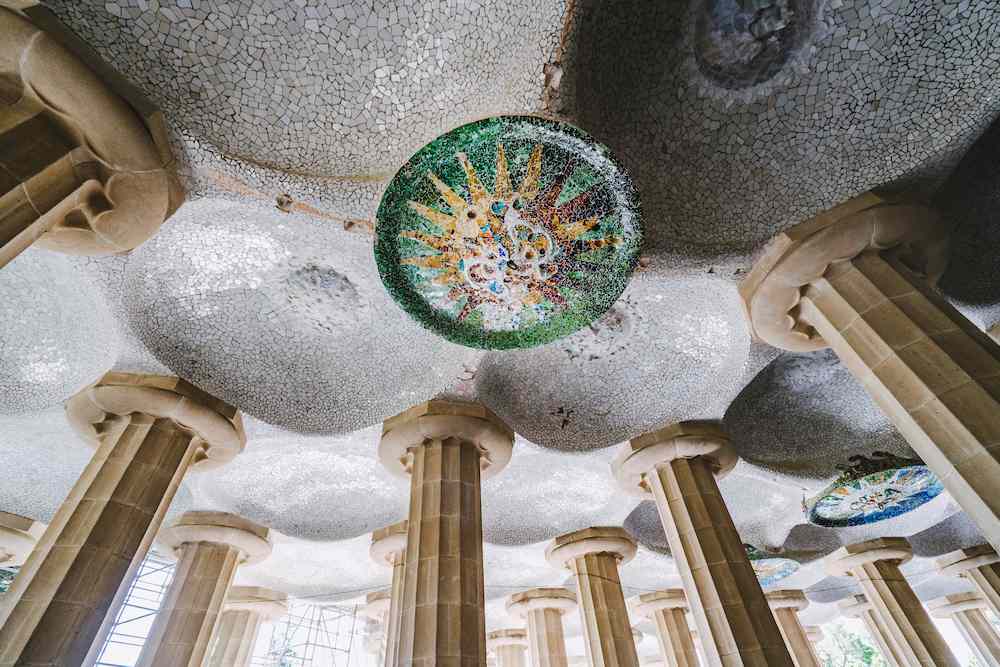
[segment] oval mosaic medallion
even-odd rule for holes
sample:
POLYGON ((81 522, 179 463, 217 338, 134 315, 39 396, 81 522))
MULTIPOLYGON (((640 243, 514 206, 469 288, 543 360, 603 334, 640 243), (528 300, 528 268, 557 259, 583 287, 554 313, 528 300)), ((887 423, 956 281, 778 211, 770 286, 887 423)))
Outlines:
POLYGON ((937 497, 944 490, 940 480, 923 464, 885 470, 846 480, 839 480, 822 492, 808 509, 808 521, 820 526, 838 528, 869 524, 899 516, 911 511, 937 497))
POLYGON ((420 149, 397 173, 383 195, 377 215, 375 257, 384 285, 399 304, 416 320, 451 341, 471 347, 493 349, 526 348, 551 341, 584 327, 605 313, 622 293, 637 261, 642 235, 639 207, 632 182, 606 149, 576 127, 535 117, 505 116, 482 120, 459 127, 420 149))
POLYGON ((765 588, 770 587, 797 572, 800 567, 800 562, 787 558, 772 556, 749 545, 745 545, 748 558, 761 586, 765 588))

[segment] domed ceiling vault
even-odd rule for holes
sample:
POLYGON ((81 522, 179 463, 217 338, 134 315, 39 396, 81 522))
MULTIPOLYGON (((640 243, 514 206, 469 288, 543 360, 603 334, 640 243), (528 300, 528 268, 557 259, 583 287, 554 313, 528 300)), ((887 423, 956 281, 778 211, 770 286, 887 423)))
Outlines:
MULTIPOLYGON (((785 355, 750 342, 734 287, 760 245, 778 231, 872 186, 936 188, 1000 109, 997 41, 1000 7, 974 2, 951 12, 932 0, 900 6, 818 0, 767 3, 751 21, 723 2, 629 3, 487 0, 478 3, 226 2, 52 0, 48 6, 163 109, 186 171, 191 198, 149 243, 127 256, 76 260, 30 250, 0 274, 0 380, 6 465, 0 473, 1 508, 47 521, 90 454, 59 421, 60 402, 108 369, 176 373, 242 408, 248 414, 248 450, 229 466, 188 480, 174 507, 215 507, 270 523, 278 534, 273 558, 241 571, 240 580, 319 600, 349 598, 388 584, 389 573, 368 559, 369 531, 403 517, 407 485, 384 475, 374 456, 380 420, 436 393, 482 400, 520 433, 509 468, 483 485, 487 597, 495 602, 520 587, 565 584, 566 576, 544 563, 544 545, 554 535, 592 523, 630 524, 643 546, 621 574, 629 594, 676 585, 676 571, 651 507, 616 490, 608 466, 615 445, 665 421, 722 417, 744 461, 720 486, 745 541, 766 558, 794 560, 800 567, 787 578, 825 604, 851 593, 843 582, 824 579, 819 559, 842 543, 885 533, 911 537, 920 557, 908 570, 920 587, 936 590, 929 558, 979 538, 945 493, 899 517, 858 527, 824 528, 807 522, 801 504, 837 481, 850 457, 884 451, 903 457, 913 454, 830 353, 785 355), (374 212, 386 181, 415 149, 461 123, 494 114, 540 112, 570 119, 618 154, 636 181, 647 225, 643 267, 605 316, 573 335, 530 350, 481 354, 444 342, 408 319, 385 295, 370 254, 374 212), (766 503, 748 502, 748 492, 765 487, 766 503)), ((938 202, 957 220, 961 265, 946 274, 942 287, 985 328, 994 322, 991 271, 998 253, 971 253, 995 233, 995 128, 969 156, 938 202)))

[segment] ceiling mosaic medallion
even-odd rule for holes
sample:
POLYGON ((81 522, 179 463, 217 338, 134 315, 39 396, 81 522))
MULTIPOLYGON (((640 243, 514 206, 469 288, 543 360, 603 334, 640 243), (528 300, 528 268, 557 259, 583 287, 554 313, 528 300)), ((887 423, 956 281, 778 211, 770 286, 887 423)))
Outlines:
POLYGON ((748 558, 761 586, 765 588, 769 587, 799 571, 800 563, 792 559, 772 556, 750 545, 744 545, 747 553, 748 558))
POLYGON ((527 348, 551 341, 583 328, 606 312, 622 293, 637 262, 642 236, 639 207, 633 183, 606 149, 576 127, 535 117, 501 116, 470 123, 441 136, 419 150, 397 173, 383 195, 377 215, 375 257, 383 282, 396 301, 417 321, 453 342, 476 348, 496 349, 527 348))
POLYGON ((851 457, 853 463, 838 479, 812 499, 805 502, 804 510, 810 522, 823 527, 840 528, 870 524, 899 516, 915 509, 937 497, 944 490, 940 481, 921 461, 899 457, 876 451, 871 458, 859 456, 851 457))

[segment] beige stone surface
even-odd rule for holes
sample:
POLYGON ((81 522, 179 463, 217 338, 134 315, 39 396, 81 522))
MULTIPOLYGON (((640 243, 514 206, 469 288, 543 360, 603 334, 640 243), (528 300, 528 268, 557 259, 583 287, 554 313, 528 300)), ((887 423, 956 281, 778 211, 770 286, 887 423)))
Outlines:
POLYGON ((509 613, 526 621, 531 663, 535 667, 567 667, 568 663, 563 622, 563 615, 577 608, 576 593, 565 588, 543 587, 520 592, 513 595, 508 599, 506 607, 509 613))
POLYGON ((766 597, 793 661, 796 667, 819 667, 820 663, 814 649, 813 643, 809 638, 798 616, 798 612, 808 607, 809 602, 801 590, 778 590, 767 593, 766 597))
POLYGON ((1000 636, 984 614, 984 610, 988 609, 987 602, 976 593, 963 593, 944 596, 929 603, 928 607, 934 616, 952 619, 982 664, 989 667, 1000 667, 1000 636))
POLYGON ((19 566, 23 565, 34 548, 45 529, 45 525, 29 518, 18 515, 0 511, 0 566, 6 567, 19 566))
MULTIPOLYGON (((212 638, 237 568, 242 563, 262 560, 270 551, 269 530, 235 515, 218 512, 188 512, 162 531, 159 540, 166 547, 172 549, 179 558, 172 581, 155 619, 137 663, 138 667, 201 667, 206 658, 212 638)), ((249 621, 235 629, 245 633, 256 630, 249 621)))
POLYGON ((817 625, 810 625, 808 626, 804 626, 805 633, 807 638, 814 646, 825 639, 825 634, 821 626, 817 625))
POLYGON ((683 422, 634 439, 613 464, 614 474, 626 490, 633 491, 638 487, 653 495, 709 664, 792 666, 792 659, 746 554, 745 548, 719 490, 716 475, 725 473, 734 463, 728 438, 717 422, 683 422))
POLYGON ((481 497, 481 477, 484 472, 496 473, 509 461, 514 435, 501 421, 480 405, 451 401, 428 401, 386 421, 379 447, 380 460, 393 472, 410 475, 411 489, 400 611, 399 636, 395 666, 479 666, 486 662, 481 497))
POLYGON ((587 654, 592 667, 635 667, 639 664, 630 621, 621 586, 618 568, 620 563, 633 557, 636 550, 635 543, 623 529, 618 527, 593 527, 558 536, 547 549, 547 557, 554 566, 566 568, 574 574, 577 584, 579 605, 587 654))
POLYGON ((683 589, 668 589, 640 595, 633 599, 633 610, 638 617, 650 619, 656 627, 663 663, 669 667, 697 667, 699 662, 693 638, 686 619, 688 608, 686 596, 683 589))
POLYGON ((25 14, 0 7, 0 80, 12 82, 0 85, 0 96, 17 95, 12 103, 0 107, 0 226, 0 269, 35 241, 52 249, 79 254, 107 254, 128 251, 148 239, 183 200, 183 191, 176 176, 161 117, 146 101, 136 101, 136 88, 128 86, 128 98, 122 96, 122 79, 65 28, 45 8, 33 7, 25 14), (137 107, 149 112, 145 116, 135 113, 137 107), (4 94, 3 88, 24 81, 4 94))
POLYGON ((988 544, 983 544, 949 553, 939 558, 937 564, 941 574, 964 577, 973 583, 980 595, 994 614, 1000 617, 1000 557, 992 546, 988 544))
MULTIPOLYGON (((106 615, 112 617, 124 598, 128 582, 143 559, 186 470, 206 447, 187 425, 174 419, 173 414, 186 414, 198 406, 198 415, 212 412, 233 431, 240 419, 236 410, 172 377, 110 374, 95 386, 114 385, 116 394, 123 402, 153 386, 165 393, 173 392, 175 405, 184 404, 189 410, 153 415, 141 412, 142 401, 135 402, 132 410, 119 414, 91 406, 85 412, 98 448, 0 604, 0 665, 81 665, 94 657, 88 655, 105 628, 106 615)), ((70 413, 92 393, 92 386, 71 399, 66 408, 70 413)))
POLYGON ((879 538, 841 548, 828 557, 827 566, 831 574, 848 574, 857 580, 888 638, 887 644, 900 652, 901 663, 905 665, 931 665, 955 667, 959 664, 925 609, 900 571, 899 565, 913 556, 909 546, 904 538, 879 538))
POLYGON ((383 660, 386 667, 390 667, 396 664, 396 655, 398 651, 405 569, 406 537, 409 523, 405 520, 372 532, 370 555, 375 562, 392 568, 392 581, 389 593, 389 606, 382 621, 383 627, 384 647, 383 660))
POLYGON ((867 600, 864 595, 857 595, 852 598, 839 602, 838 607, 845 616, 862 620, 870 636, 875 643, 881 656, 890 667, 905 667, 902 651, 896 646, 891 636, 883 623, 875 614, 873 607, 867 600))
POLYGON ((287 613, 287 598, 285 594, 258 587, 234 586, 229 589, 224 607, 210 643, 209 656, 204 663, 204 667, 247 667, 250 662, 261 625, 265 622, 272 622, 287 613))
POLYGON ((801 224, 776 239, 740 288, 755 335, 775 346, 800 351, 830 346, 962 507, 972 517, 993 547, 1000 545, 1000 496, 994 492, 1000 479, 1000 346, 963 316, 930 286, 947 261, 946 228, 933 211, 917 205, 888 204, 870 196, 859 197, 815 220, 801 224))
POLYGON ((529 644, 526 631, 518 628, 494 630, 487 635, 487 647, 494 654, 497 667, 528 667, 527 653, 529 644))

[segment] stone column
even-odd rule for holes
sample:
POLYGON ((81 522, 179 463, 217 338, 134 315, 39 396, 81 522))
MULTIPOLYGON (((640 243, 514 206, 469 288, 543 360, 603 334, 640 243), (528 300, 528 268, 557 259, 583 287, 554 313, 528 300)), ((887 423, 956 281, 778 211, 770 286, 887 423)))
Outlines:
POLYGON ((869 635, 876 645, 879 652, 889 667, 905 667, 902 651, 896 647, 891 636, 881 621, 876 615, 872 606, 862 594, 838 602, 838 607, 843 614, 850 618, 859 618, 864 623, 869 635))
POLYGON ((497 667, 528 667, 527 656, 528 643, 527 634, 524 629, 501 629, 490 632, 487 636, 487 648, 495 655, 497 667))
POLYGON ((825 637, 825 634, 820 625, 810 625, 808 626, 804 626, 806 637, 813 646, 814 652, 816 649, 816 645, 823 641, 825 637))
POLYGON ((434 665, 445 667, 484 664, 486 660, 480 478, 497 473, 510 461, 514 434, 495 415, 477 404, 433 400, 417 406, 385 422, 379 448, 380 461, 392 472, 411 478, 411 490, 400 615, 399 645, 395 665, 434 665))
POLYGON ((835 576, 851 576, 856 579, 891 640, 892 647, 900 650, 901 663, 908 666, 923 665, 941 667, 958 667, 959 664, 901 572, 898 566, 913 557, 907 540, 900 538, 878 538, 842 548, 830 555, 826 564, 829 573, 835 576))
POLYGON ((392 567, 392 581, 389 593, 389 605, 382 622, 383 626, 384 646, 383 664, 387 667, 391 667, 396 664, 396 657, 399 645, 399 635, 401 619, 401 603, 404 589, 403 582, 405 570, 404 566, 407 540, 407 520, 373 531, 370 552, 370 556, 377 564, 392 567))
POLYGON ((808 607, 809 603, 802 591, 796 590, 780 590, 770 592, 765 595, 767 600, 796 667, 819 667, 819 660, 798 616, 798 612, 808 607))
POLYGON ((682 589, 668 589, 650 593, 643 594, 633 599, 633 610, 638 617, 651 619, 656 628, 664 664, 670 667, 697 667, 699 662, 686 617, 688 606, 685 594, 682 589))
POLYGON ((160 376, 110 373, 94 385, 81 391, 67 402, 67 418, 87 440, 97 445, 97 451, 51 522, 6 596, 0 601, 0 665, 80 665, 97 656, 87 656, 93 644, 110 625, 187 469, 215 465, 234 457, 245 444, 239 412, 180 379, 160 376))
POLYGON ((279 619, 287 613, 288 607, 286 594, 259 587, 233 586, 229 590, 224 607, 215 630, 208 659, 204 663, 204 667, 247 667, 250 663, 261 625, 279 619))
POLYGON ((772 345, 799 353, 830 346, 971 518, 994 548, 1000 543, 1000 455, 1000 346, 952 307, 932 286, 947 262, 946 229, 935 212, 921 206, 888 202, 868 193, 780 234, 772 243, 739 288, 756 337, 772 345))
POLYGON ((790 667, 793 663, 746 553, 745 548, 719 490, 716 478, 725 475, 734 467, 737 459, 725 434, 716 422, 690 422, 676 423, 634 439, 619 453, 612 468, 626 491, 654 498, 709 663, 781 666, 790 667))
POLYGON ((183 191, 176 177, 162 114, 89 49, 46 10, 36 7, 23 14, 0 7, 0 80, 17 81, 13 99, 6 99, 0 109, 0 218, 0 269, 33 243, 75 254, 111 254, 132 249, 151 236, 183 201, 183 191), (31 20, 42 17, 47 30, 41 30, 31 20))
POLYGON ((535 588, 512 595, 507 601, 506 608, 511 615, 526 620, 532 667, 567 667, 568 664, 562 615, 577 607, 576 594, 565 588, 535 588))
POLYGON ((638 667, 638 657, 618 572, 619 564, 629 561, 636 553, 636 544, 623 529, 618 527, 593 527, 558 536, 547 549, 547 558, 554 567, 568 569, 575 575, 586 649, 592 667, 638 667))
POLYGON ((1000 636, 982 611, 989 608, 985 600, 976 593, 962 593, 945 596, 929 603, 928 606, 933 616, 941 618, 951 618, 959 629, 983 665, 990 667, 1000 667, 1000 636))
POLYGON ((388 634, 391 603, 391 590, 380 590, 366 594, 366 602, 363 612, 372 622, 366 642, 366 649, 374 656, 377 665, 385 664, 388 644, 390 640, 388 634))
POLYGON ((0 511, 0 567, 20 567, 25 563, 45 529, 45 525, 29 518, 18 515, 0 511))
POLYGON ((237 568, 240 564, 260 562, 270 554, 269 529, 229 513, 196 511, 187 513, 160 533, 159 541, 177 555, 178 561, 172 581, 150 631, 137 663, 138 667, 200 667, 207 654, 209 643, 237 568))
POLYGON ((1000 557, 991 545, 983 544, 952 552, 943 556, 937 560, 939 571, 943 574, 953 576, 961 576, 969 580, 976 588, 994 614, 1000 617, 1000 557))

